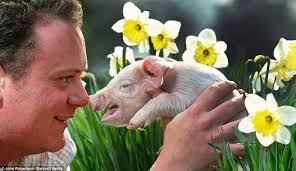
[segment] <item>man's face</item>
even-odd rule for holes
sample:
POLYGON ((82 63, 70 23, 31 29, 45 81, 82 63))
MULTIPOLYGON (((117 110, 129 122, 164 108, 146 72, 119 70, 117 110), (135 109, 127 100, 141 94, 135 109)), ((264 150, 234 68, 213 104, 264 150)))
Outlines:
POLYGON ((74 27, 65 21, 54 19, 47 25, 36 25, 36 47, 32 52, 35 57, 29 69, 29 71, 20 82, 14 83, 9 76, 5 77, 5 85, 1 88, 4 106, 0 107, 1 115, 6 115, 6 128, 9 133, 11 142, 19 142, 19 147, 15 148, 25 149, 30 153, 36 153, 44 151, 56 151, 60 149, 64 146, 64 140, 63 133, 68 124, 65 120, 73 117, 76 108, 88 104, 88 96, 80 80, 80 75, 86 66, 86 56, 83 36, 80 29, 74 27))

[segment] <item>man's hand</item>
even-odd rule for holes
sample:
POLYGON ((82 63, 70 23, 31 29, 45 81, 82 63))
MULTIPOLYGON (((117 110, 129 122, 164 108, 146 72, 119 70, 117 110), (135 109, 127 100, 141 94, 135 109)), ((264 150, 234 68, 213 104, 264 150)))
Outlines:
MULTIPOLYGON (((208 143, 212 142, 218 145, 221 145, 221 129, 223 133, 226 140, 230 140, 236 137, 232 131, 232 127, 237 127, 240 121, 240 120, 233 121, 229 123, 225 123, 237 114, 245 110, 243 95, 235 97, 219 105, 218 104, 223 98, 232 93, 236 86, 235 82, 229 81, 223 81, 211 86, 201 94, 193 104, 186 110, 175 117, 167 126, 165 131, 163 148, 157 160, 152 167, 151 170, 168 170, 172 171, 189 170, 199 170, 206 167, 216 159, 214 150, 208 143)), ((234 155, 241 155, 244 151, 243 146, 236 144, 230 144, 230 147, 234 155)))

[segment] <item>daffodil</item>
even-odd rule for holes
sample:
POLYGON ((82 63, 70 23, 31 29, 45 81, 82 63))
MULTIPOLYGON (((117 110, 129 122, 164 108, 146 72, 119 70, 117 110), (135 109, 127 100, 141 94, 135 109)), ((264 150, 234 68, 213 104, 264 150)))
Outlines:
POLYGON ((284 144, 288 144, 290 141, 291 135, 288 129, 284 125, 290 126, 296 123, 296 108, 289 106, 282 106, 278 107, 278 105, 273 95, 272 94, 268 94, 265 100, 259 96, 255 94, 248 94, 245 100, 245 105, 247 110, 249 114, 247 117, 243 118, 239 124, 238 129, 242 132, 247 133, 256 132, 256 136, 260 143, 265 147, 269 146, 275 141, 284 144))
POLYGON ((189 63, 200 63, 218 68, 223 68, 228 66, 228 61, 227 57, 225 53, 227 46, 225 42, 221 41, 217 42, 215 33, 213 30, 209 29, 204 29, 199 33, 198 37, 194 36, 188 36, 186 39, 186 46, 187 50, 184 53, 182 57, 183 61, 189 63))
POLYGON ((86 87, 87 83, 85 81, 81 80, 81 82, 84 88, 86 87))
POLYGON ((274 50, 274 56, 279 63, 284 65, 285 68, 295 70, 296 68, 296 40, 287 40, 283 38, 281 38, 278 43, 274 50))
MULTIPOLYGON (((275 72, 275 68, 278 67, 278 62, 275 60, 270 60, 270 67, 268 75, 267 84, 267 88, 275 90, 278 90, 279 88, 283 88, 285 84, 284 83, 281 78, 279 72, 275 72)), ((261 83, 265 83, 266 74, 267 70, 267 64, 265 64, 261 70, 256 72, 251 82, 252 84, 254 94, 256 92, 260 92, 262 88, 262 87, 261 83)))
MULTIPOLYGON (((271 89, 277 90, 280 88, 284 87, 284 82, 290 81, 296 73, 296 41, 294 40, 286 40, 283 38, 281 38, 278 43, 274 50, 274 56, 276 60, 270 60, 270 66, 268 80, 267 87, 271 89)), ((253 87, 257 92, 261 91, 261 85, 260 76, 263 80, 265 80, 267 69, 267 64, 265 64, 259 73, 256 73, 252 81, 253 87)))
MULTIPOLYGON (((110 58, 110 68, 109 72, 110 76, 115 77, 113 76, 117 75, 120 70, 124 67, 123 64, 124 64, 123 59, 123 47, 119 46, 117 46, 114 51, 113 53, 108 55, 107 58, 110 58)), ((134 63, 135 61, 135 59, 133 51, 131 48, 127 47, 125 57, 126 55, 126 60, 130 63, 134 63)))
POLYGON ((288 81, 291 80, 294 75, 296 75, 296 40, 286 40, 283 38, 281 38, 278 43, 274 50, 274 56, 277 62, 277 66, 274 68, 274 72, 277 72, 279 75, 280 79, 284 81, 288 81))
POLYGON ((170 56, 169 55, 170 53, 175 54, 179 52, 175 42, 174 39, 176 39, 178 36, 180 30, 181 24, 180 22, 171 20, 168 21, 164 24, 156 20, 152 21, 149 22, 151 23, 153 22, 154 24, 148 26, 148 34, 151 38, 151 40, 155 50, 156 50, 156 55, 159 56, 160 50, 163 50, 164 57, 170 56))
POLYGON ((128 2, 124 4, 123 9, 123 13, 124 19, 122 19, 116 22, 112 27, 113 30, 118 33, 122 33, 123 35, 123 41, 129 46, 133 46, 138 45, 140 53, 141 52, 145 52, 149 50, 149 45, 147 28, 150 20, 149 19, 149 12, 147 11, 141 12, 141 10, 131 2, 128 2))

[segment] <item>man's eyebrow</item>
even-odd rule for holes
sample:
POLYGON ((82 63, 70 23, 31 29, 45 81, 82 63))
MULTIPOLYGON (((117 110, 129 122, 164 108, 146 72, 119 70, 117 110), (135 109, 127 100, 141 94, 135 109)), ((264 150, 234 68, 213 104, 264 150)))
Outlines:
POLYGON ((84 71, 85 70, 83 70, 76 68, 70 68, 64 69, 65 68, 61 69, 58 69, 51 71, 56 74, 65 73, 74 73, 72 72, 76 73, 80 73, 84 71))

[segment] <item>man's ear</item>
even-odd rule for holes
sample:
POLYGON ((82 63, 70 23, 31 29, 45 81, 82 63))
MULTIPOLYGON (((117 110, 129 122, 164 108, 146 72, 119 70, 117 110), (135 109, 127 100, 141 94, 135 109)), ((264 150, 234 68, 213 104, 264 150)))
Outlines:
POLYGON ((144 58, 141 68, 141 70, 144 75, 144 81, 148 82, 151 85, 147 89, 146 91, 150 94, 155 95, 155 93, 159 93, 160 90, 163 83, 163 78, 168 69, 172 68, 172 64, 162 58, 154 56, 151 56, 144 58))
POLYGON ((5 83, 6 73, 1 65, 0 66, 0 107, 1 109, 3 102, 2 104, 3 100, 2 102, 3 98, 3 93, 4 89, 3 91, 5 83))
POLYGON ((5 72, 3 67, 0 65, 0 92, 3 88, 4 84, 5 80, 4 82, 4 77, 6 77, 6 72, 5 72))

